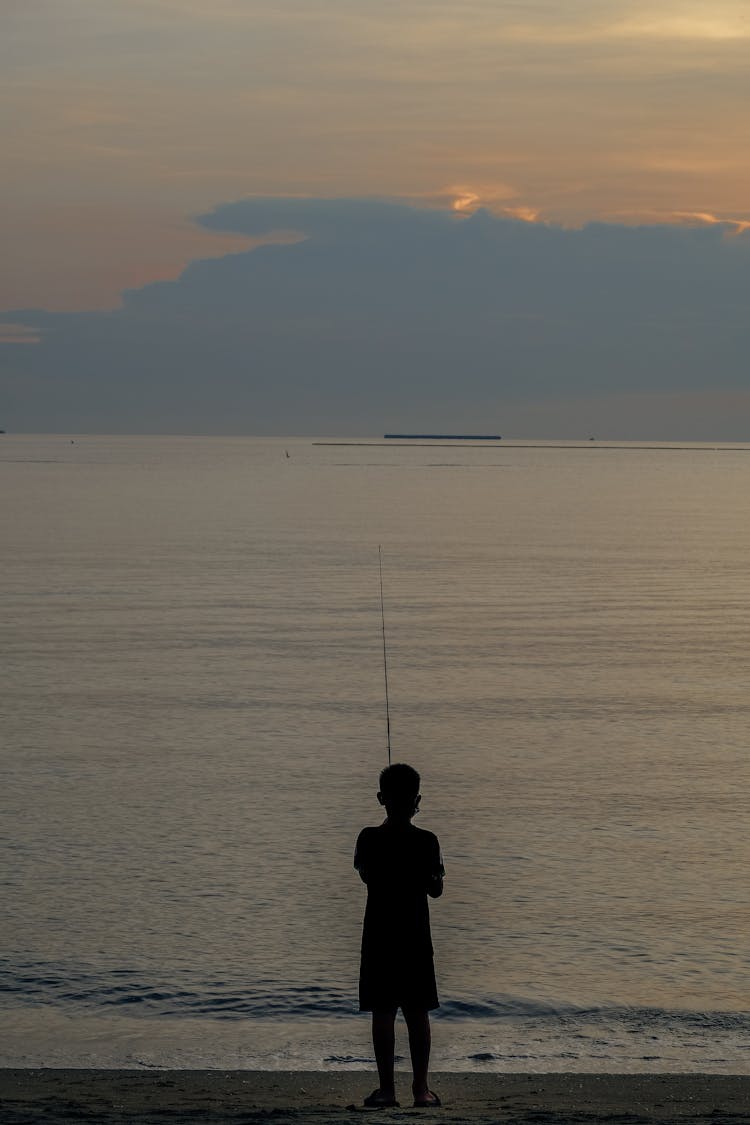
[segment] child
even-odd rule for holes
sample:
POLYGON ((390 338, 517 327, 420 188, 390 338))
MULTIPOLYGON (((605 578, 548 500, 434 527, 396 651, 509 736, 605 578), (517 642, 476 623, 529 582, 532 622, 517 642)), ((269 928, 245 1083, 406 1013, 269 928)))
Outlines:
POLYGON ((372 1011, 372 1034, 380 1085, 364 1102, 367 1107, 396 1106, 394 1082, 394 1025, 397 1008, 401 1008, 407 1024, 412 1064, 414 1107, 439 1107, 440 1099, 428 1089, 427 1075, 431 1041, 429 1011, 438 1007, 427 896, 437 898, 442 894, 444 870, 437 836, 410 824, 420 805, 420 777, 416 770, 405 764, 394 764, 381 771, 378 800, 388 815, 381 826, 364 828, 357 839, 354 865, 368 889, 362 941, 359 993, 360 1011, 372 1011))

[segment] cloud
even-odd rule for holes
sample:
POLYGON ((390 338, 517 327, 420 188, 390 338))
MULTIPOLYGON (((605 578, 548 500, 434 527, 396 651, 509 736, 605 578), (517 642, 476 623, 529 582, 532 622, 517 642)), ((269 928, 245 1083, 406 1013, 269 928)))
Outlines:
POLYGON ((700 226, 704 225, 721 227, 727 235, 741 235, 750 229, 750 220, 744 218, 719 215, 707 211, 661 210, 643 208, 637 212, 619 211, 609 216, 613 221, 626 220, 634 224, 638 219, 655 224, 673 223, 685 226, 700 226))
POLYGON ((650 9, 635 17, 627 17, 612 27, 612 34, 631 39, 682 40, 697 41, 708 44, 747 40, 750 36, 746 9, 741 10, 734 4, 717 4, 715 8, 707 8, 705 4, 686 6, 677 9, 663 6, 661 11, 650 9))
POLYGON ((744 219, 730 218, 724 218, 713 214, 709 212, 689 212, 679 211, 673 213, 678 220, 685 221, 694 221, 700 223, 711 225, 723 225, 730 229, 736 234, 741 234, 750 229, 750 221, 744 219))
POLYGON ((255 242, 243 237, 210 232, 153 205, 149 207, 65 203, 48 208, 13 206, 5 202, 4 218, 12 233, 4 239, 3 256, 4 269, 0 275, 0 307, 41 304, 49 310, 69 311, 116 308, 123 288, 134 288, 148 282, 178 277, 190 261, 251 249, 255 242))
POLYGON ((563 436, 573 423, 559 403, 587 402, 586 427, 604 433, 617 426, 617 402, 658 400, 680 399, 682 428, 690 405, 747 392, 750 342, 750 234, 728 235, 723 225, 629 227, 594 223, 577 231, 499 216, 481 209, 470 215, 388 201, 343 199, 250 198, 218 207, 198 221, 209 230, 261 238, 271 231, 296 231, 301 240, 194 263, 177 279, 126 292, 120 310, 66 315, 15 310, 3 319, 32 326, 41 338, 35 348, 2 349, 13 406, 5 429, 138 432, 379 433, 391 428, 486 425, 508 434, 513 418, 535 418, 546 436, 563 436))
MULTIPOLYGON (((742 214, 749 171, 744 100, 748 26, 745 3, 623 0, 468 0, 460 5, 441 0, 140 0, 105 5, 99 0, 12 0, 0 40, 5 112, 0 112, 0 148, 4 157, 4 204, 27 208, 36 202, 40 218, 62 200, 173 208, 174 217, 244 192, 424 196, 444 184, 468 182, 483 205, 496 206, 476 184, 512 182, 522 200, 556 221, 575 224, 620 210, 656 207, 742 214)), ((6 220, 2 236, 18 245, 13 221, 6 220)), ((94 257, 93 238, 78 254, 94 257)), ((43 302, 42 279, 33 300, 43 302)))

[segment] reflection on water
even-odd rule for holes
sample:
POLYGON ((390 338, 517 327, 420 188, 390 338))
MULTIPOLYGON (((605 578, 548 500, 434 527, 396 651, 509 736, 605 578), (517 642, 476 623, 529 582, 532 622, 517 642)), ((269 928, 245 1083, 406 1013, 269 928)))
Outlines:
POLYGON ((308 440, 3 437, 3 578, 4 943, 13 980, 27 965, 55 966, 46 1000, 92 1006, 98 988, 125 970, 169 994, 189 975, 197 995, 268 996, 318 988, 355 1008, 363 888, 351 868, 351 851, 359 827, 378 822, 377 771, 386 763, 377 547, 382 542, 394 757, 411 761, 424 776, 421 825, 437 830, 446 853, 446 896, 432 906, 441 997, 474 1005, 514 996, 521 1003, 728 1012, 746 1008, 750 456, 744 452, 514 448, 435 450, 313 446, 308 440), (92 982, 88 1000, 74 999, 84 970, 92 982))

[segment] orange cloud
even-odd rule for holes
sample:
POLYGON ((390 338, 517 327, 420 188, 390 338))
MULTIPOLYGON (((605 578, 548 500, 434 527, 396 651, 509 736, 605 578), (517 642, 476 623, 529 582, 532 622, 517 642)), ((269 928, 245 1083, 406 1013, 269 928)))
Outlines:
POLYGON ((750 219, 721 216, 709 211, 699 210, 659 210, 651 208, 634 210, 621 210, 606 212, 602 217, 603 221, 613 221, 630 225, 670 224, 688 226, 714 225, 724 227, 730 235, 738 235, 750 229, 750 219))
POLYGON ((450 188, 441 200, 448 198, 451 210, 460 215, 470 215, 480 208, 484 208, 496 215, 514 218, 527 222, 540 222, 540 212, 538 208, 525 204, 510 204, 505 201, 518 194, 515 190, 504 184, 475 189, 461 186, 450 188))
POLYGON ((502 208, 502 213, 514 218, 527 222, 535 223, 540 221, 540 213, 538 209, 528 206, 520 205, 518 206, 502 208))
POLYGON ((453 200, 451 206, 455 212, 464 213, 470 213, 477 209, 481 204, 481 199, 478 194, 471 192, 466 192, 453 200))
POLYGON ((732 228, 732 234, 739 234, 750 229, 750 220, 727 218, 720 217, 708 212, 677 211, 673 212, 674 216, 680 220, 689 221, 711 225, 720 225, 732 228))

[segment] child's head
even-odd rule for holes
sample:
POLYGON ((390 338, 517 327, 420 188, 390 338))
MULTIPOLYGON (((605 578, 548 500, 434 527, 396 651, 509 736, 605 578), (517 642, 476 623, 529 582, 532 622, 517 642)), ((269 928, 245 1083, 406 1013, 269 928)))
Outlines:
POLYGON ((418 809, 420 798, 420 775, 414 768, 404 763, 396 763, 385 768, 380 774, 378 799, 385 807, 389 817, 405 818, 410 819, 418 809))

